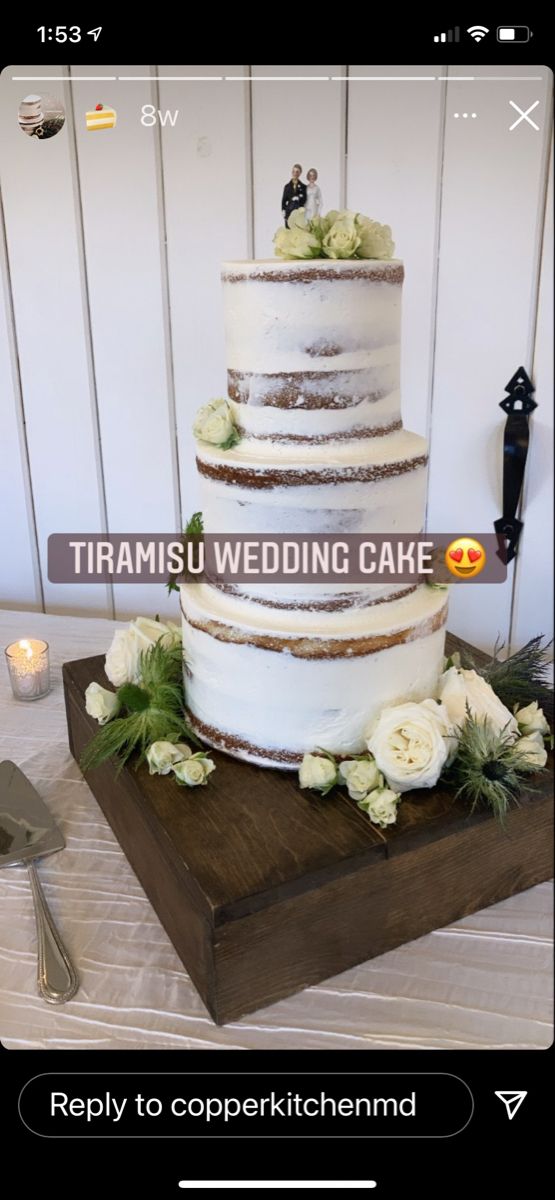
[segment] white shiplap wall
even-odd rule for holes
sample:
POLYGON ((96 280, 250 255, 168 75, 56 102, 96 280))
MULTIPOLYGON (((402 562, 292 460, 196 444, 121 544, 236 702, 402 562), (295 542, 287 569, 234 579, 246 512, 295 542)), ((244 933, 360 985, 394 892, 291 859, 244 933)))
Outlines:
POLYGON ((52 531, 172 531, 198 506, 191 424, 197 405, 226 390, 219 266, 223 258, 271 256, 283 184, 293 161, 318 168, 326 208, 348 205, 391 224, 406 271, 403 318, 403 407, 406 426, 431 437, 428 528, 488 530, 500 512, 503 385, 521 362, 536 375, 538 393, 523 511, 525 526, 519 563, 503 587, 452 588, 451 629, 488 649, 498 634, 515 645, 551 627, 550 560, 544 551, 553 469, 545 437, 552 426, 551 346, 552 208, 545 202, 548 168, 550 73, 543 67, 510 70, 542 79, 501 81, 497 68, 486 69, 491 78, 469 85, 454 79, 476 69, 347 66, 147 66, 104 68, 105 75, 141 76, 133 82, 102 83, 88 77, 102 71, 57 67, 4 71, 0 83, 3 289, 0 298, 0 606, 125 616, 143 612, 171 613, 176 608, 161 586, 62 586, 47 581, 47 537, 52 531), (22 136, 16 118, 19 100, 34 87, 63 97, 68 118, 62 133, 44 144, 22 136), (117 108, 116 131, 90 135, 83 114, 100 100, 117 108), (524 123, 510 135, 511 98, 526 108, 538 97, 539 134, 524 123), (180 113, 176 124, 147 128, 139 122, 142 104, 180 113), (10 80, 13 73, 63 76, 62 81, 33 85, 10 80), (454 119, 454 111, 477 111, 476 119, 454 119), (413 81, 406 74, 437 77, 413 81))

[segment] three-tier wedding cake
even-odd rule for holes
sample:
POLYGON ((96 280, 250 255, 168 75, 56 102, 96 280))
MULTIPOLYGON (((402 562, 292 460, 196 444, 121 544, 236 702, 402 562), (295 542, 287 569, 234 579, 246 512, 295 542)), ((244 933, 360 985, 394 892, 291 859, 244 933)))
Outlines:
MULTIPOLYGON (((228 377, 228 402, 240 440, 228 449, 198 441, 198 459, 205 533, 276 534, 418 533, 423 529, 427 462, 426 440, 402 428, 400 408, 400 326, 403 265, 399 260, 317 259, 224 262, 222 271, 228 377)), ((385 705, 433 696, 442 667, 446 613, 446 593, 423 585, 296 583, 182 584, 181 591, 187 703, 190 723, 202 740, 235 756, 266 766, 297 767, 305 753, 322 748, 338 756, 365 752, 365 734, 385 705)))

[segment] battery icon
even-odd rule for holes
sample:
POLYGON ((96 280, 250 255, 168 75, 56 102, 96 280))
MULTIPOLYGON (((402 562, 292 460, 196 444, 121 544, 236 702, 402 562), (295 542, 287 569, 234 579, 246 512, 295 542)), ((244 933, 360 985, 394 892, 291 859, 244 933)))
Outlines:
POLYGON ((529 27, 523 26, 513 26, 509 27, 497 27, 497 40, 500 42, 516 42, 521 43, 529 41, 532 35, 529 27))

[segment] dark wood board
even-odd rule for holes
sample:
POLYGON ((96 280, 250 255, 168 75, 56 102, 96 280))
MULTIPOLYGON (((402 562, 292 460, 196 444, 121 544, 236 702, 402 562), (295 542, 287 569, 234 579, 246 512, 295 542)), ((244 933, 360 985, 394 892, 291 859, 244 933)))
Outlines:
MULTIPOLYGON (((151 776, 146 765, 125 767, 118 776, 110 762, 87 774, 87 781, 196 986, 216 1021, 228 1021, 551 877, 552 771, 536 775, 519 808, 511 810, 505 831, 483 810, 472 814, 444 787, 410 793, 400 806, 397 825, 377 831, 343 789, 337 788, 326 797, 299 788, 296 773, 255 767, 213 751, 217 769, 204 789, 183 789, 170 777, 151 776)), ((101 656, 64 664, 64 679, 70 747, 77 760, 98 726, 86 712, 84 694, 91 680, 108 685, 101 656)))

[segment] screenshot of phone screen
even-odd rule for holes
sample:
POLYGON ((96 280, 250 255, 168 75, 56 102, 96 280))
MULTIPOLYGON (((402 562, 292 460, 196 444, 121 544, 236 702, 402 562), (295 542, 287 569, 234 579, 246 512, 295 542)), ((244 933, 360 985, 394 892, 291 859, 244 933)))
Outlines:
MULTIPOLYGON (((552 73, 539 25, 443 24, 411 17, 402 31, 387 17, 374 53, 398 64, 171 65, 181 39, 165 32, 27 22, 4 52, 1 75, 0 516, 0 1042, 4 1122, 21 1156, 76 1162, 98 1187, 110 1159, 139 1195, 151 1170, 161 1197, 184 1190, 365 1188, 393 1197, 412 1184, 442 1197, 450 1177, 468 1195, 494 1183, 513 1196, 547 1166, 538 1132, 547 1120, 552 1049, 553 208, 552 73)), ((281 28, 314 33, 328 18, 289 11, 281 28)), ((369 47, 352 14, 351 38, 330 55, 350 59, 369 47)))

